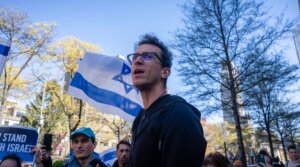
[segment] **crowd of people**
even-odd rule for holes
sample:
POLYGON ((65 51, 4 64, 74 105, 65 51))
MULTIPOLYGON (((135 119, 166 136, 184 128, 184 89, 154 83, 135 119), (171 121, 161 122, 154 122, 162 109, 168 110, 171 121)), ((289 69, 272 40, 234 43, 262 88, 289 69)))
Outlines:
MULTIPOLYGON (((96 138, 94 133, 90 128, 86 127, 82 127, 74 131, 71 135, 71 147, 72 151, 70 154, 69 158, 64 161, 63 167, 107 167, 106 163, 103 163, 98 154, 94 152, 96 145, 96 138)), ((300 156, 299 152, 293 144, 287 148, 290 161, 289 159, 285 165, 277 158, 272 159, 266 150, 260 150, 255 158, 255 167, 300 167, 300 156)), ((231 160, 219 152, 213 152, 205 156, 202 167, 243 167, 242 161, 238 159, 231 160)), ((116 156, 117 158, 111 167, 130 167, 129 159, 132 146, 129 141, 125 140, 120 140, 116 146, 116 156)), ((41 146, 40 148, 36 147, 32 150, 36 155, 35 162, 35 166, 40 167, 52 167, 51 153, 47 151, 41 146)), ((20 157, 15 154, 9 154, 3 158, 0 164, 0 167, 21 167, 22 162, 20 157)), ((182 161, 187 161, 191 159, 189 159, 182 161)))
MULTIPOLYGON (((292 145, 287 148, 289 157, 290 160, 286 161, 285 165, 280 161, 278 157, 275 157, 273 160, 272 158, 266 150, 260 150, 256 156, 255 159, 255 167, 300 167, 300 156, 299 152, 294 145, 292 145)), ((218 152, 214 152, 209 154, 205 157, 203 166, 206 167, 243 167, 243 164, 241 160, 237 159, 233 160, 232 162, 226 157, 222 154, 218 152)))
MULTIPOLYGON (((151 34, 145 34, 138 42, 134 49, 134 53, 127 56, 128 60, 131 65, 133 85, 139 90, 142 98, 144 107, 139 113, 135 119, 132 126, 132 137, 130 142, 121 140, 117 145, 116 150, 117 161, 112 165, 115 167, 202 167, 223 167, 231 166, 231 162, 220 153, 213 153, 209 154, 205 157, 206 146, 207 144, 200 121, 201 115, 198 109, 187 102, 182 98, 178 96, 168 94, 167 89, 167 79, 171 73, 172 59, 172 54, 168 47, 155 36, 151 34)), ((74 131, 70 136, 72 153, 63 166, 68 167, 106 167, 94 150, 97 144, 94 132, 89 127, 83 127, 74 131)), ((36 165, 40 167, 46 167, 51 166, 52 162, 50 154, 42 148, 35 150, 37 156, 36 161, 36 165)), ((257 156, 257 166, 265 166, 272 165, 271 159, 267 152, 261 151, 257 156)), ((10 167, 16 166, 20 165, 20 160, 12 156, 2 160, 0 167, 10 167), (8 166, 9 163, 14 165, 8 166)), ((296 157, 286 164, 290 167, 294 166, 298 163, 298 153, 296 157)), ((233 163, 237 166, 242 164, 237 163, 233 163)))

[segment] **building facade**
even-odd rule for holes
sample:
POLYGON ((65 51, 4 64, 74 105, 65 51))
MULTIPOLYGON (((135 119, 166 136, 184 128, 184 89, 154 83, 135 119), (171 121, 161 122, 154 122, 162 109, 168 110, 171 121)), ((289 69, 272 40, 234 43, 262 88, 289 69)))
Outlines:
MULTIPOLYGON (((232 107, 233 103, 232 104, 231 93, 229 87, 229 73, 225 63, 222 66, 221 77, 222 81, 221 88, 221 96, 222 106, 223 120, 231 124, 235 124, 232 107)), ((237 96, 237 102, 239 106, 238 109, 240 120, 241 125, 249 126, 250 124, 250 119, 243 106, 242 108, 243 102, 241 95, 241 94, 238 93, 237 96)), ((236 67, 235 67, 234 63, 231 63, 233 70, 232 72, 234 77, 238 76, 237 75, 236 67)))

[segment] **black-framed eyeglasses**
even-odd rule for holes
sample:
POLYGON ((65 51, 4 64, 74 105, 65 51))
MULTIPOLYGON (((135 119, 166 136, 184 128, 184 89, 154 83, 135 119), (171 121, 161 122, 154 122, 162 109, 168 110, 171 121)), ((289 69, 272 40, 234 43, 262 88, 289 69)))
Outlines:
POLYGON ((138 57, 141 57, 143 61, 149 62, 154 60, 155 56, 160 62, 160 64, 162 60, 161 59, 158 55, 157 53, 153 52, 145 52, 141 53, 135 53, 127 55, 127 59, 131 65, 138 57))

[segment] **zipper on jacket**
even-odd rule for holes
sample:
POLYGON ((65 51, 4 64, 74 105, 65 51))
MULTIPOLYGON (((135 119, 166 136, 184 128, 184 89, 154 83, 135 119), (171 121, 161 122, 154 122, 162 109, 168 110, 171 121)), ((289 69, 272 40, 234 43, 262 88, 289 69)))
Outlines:
POLYGON ((161 151, 162 147, 161 149, 162 143, 162 141, 160 139, 158 145, 158 150, 161 151))

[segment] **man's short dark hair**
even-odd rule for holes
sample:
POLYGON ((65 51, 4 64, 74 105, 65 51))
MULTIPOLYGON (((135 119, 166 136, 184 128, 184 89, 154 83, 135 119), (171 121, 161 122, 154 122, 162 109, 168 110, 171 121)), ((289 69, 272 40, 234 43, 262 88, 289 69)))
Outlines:
POLYGON ((270 157, 269 153, 265 150, 263 149, 259 151, 258 155, 261 155, 270 157))
POLYGON ((230 167, 230 163, 228 159, 225 156, 218 152, 214 152, 209 154, 205 157, 203 165, 205 166, 210 165, 216 166, 219 167, 230 167))
POLYGON ((135 48, 136 48, 141 45, 146 44, 150 44, 155 46, 161 49, 162 63, 161 61, 162 67, 167 67, 171 68, 172 64, 173 55, 172 53, 165 44, 161 41, 153 34, 146 34, 142 36, 139 42, 137 44, 135 48))
MULTIPOLYGON (((263 149, 264 150, 260 150, 256 157, 256 161, 258 164, 258 160, 261 158, 264 158, 264 156, 268 156, 272 162, 272 158, 271 157, 267 151, 263 149)), ((271 161, 271 165, 272 163, 271 161)))
POLYGON ((116 146, 116 150, 117 152, 121 144, 128 145, 126 146, 130 147, 130 143, 129 142, 125 140, 123 140, 119 141, 119 142, 116 146))
POLYGON ((292 145, 288 146, 288 151, 292 149, 295 149, 296 151, 296 146, 295 145, 292 145))
POLYGON ((0 164, 0 167, 2 163, 6 160, 12 160, 16 161, 17 166, 15 167, 21 167, 21 159, 15 154, 8 154, 4 156, 0 164))
MULTIPOLYGON (((163 67, 167 67, 171 68, 172 64, 173 55, 172 53, 165 44, 161 41, 152 33, 150 34, 146 34, 142 36, 141 37, 140 41, 136 44, 135 49, 139 46, 145 44, 150 44, 156 46, 156 47, 160 48, 161 52, 161 66, 163 67)), ((164 86, 166 86, 167 81, 167 77, 164 82, 164 86)))

